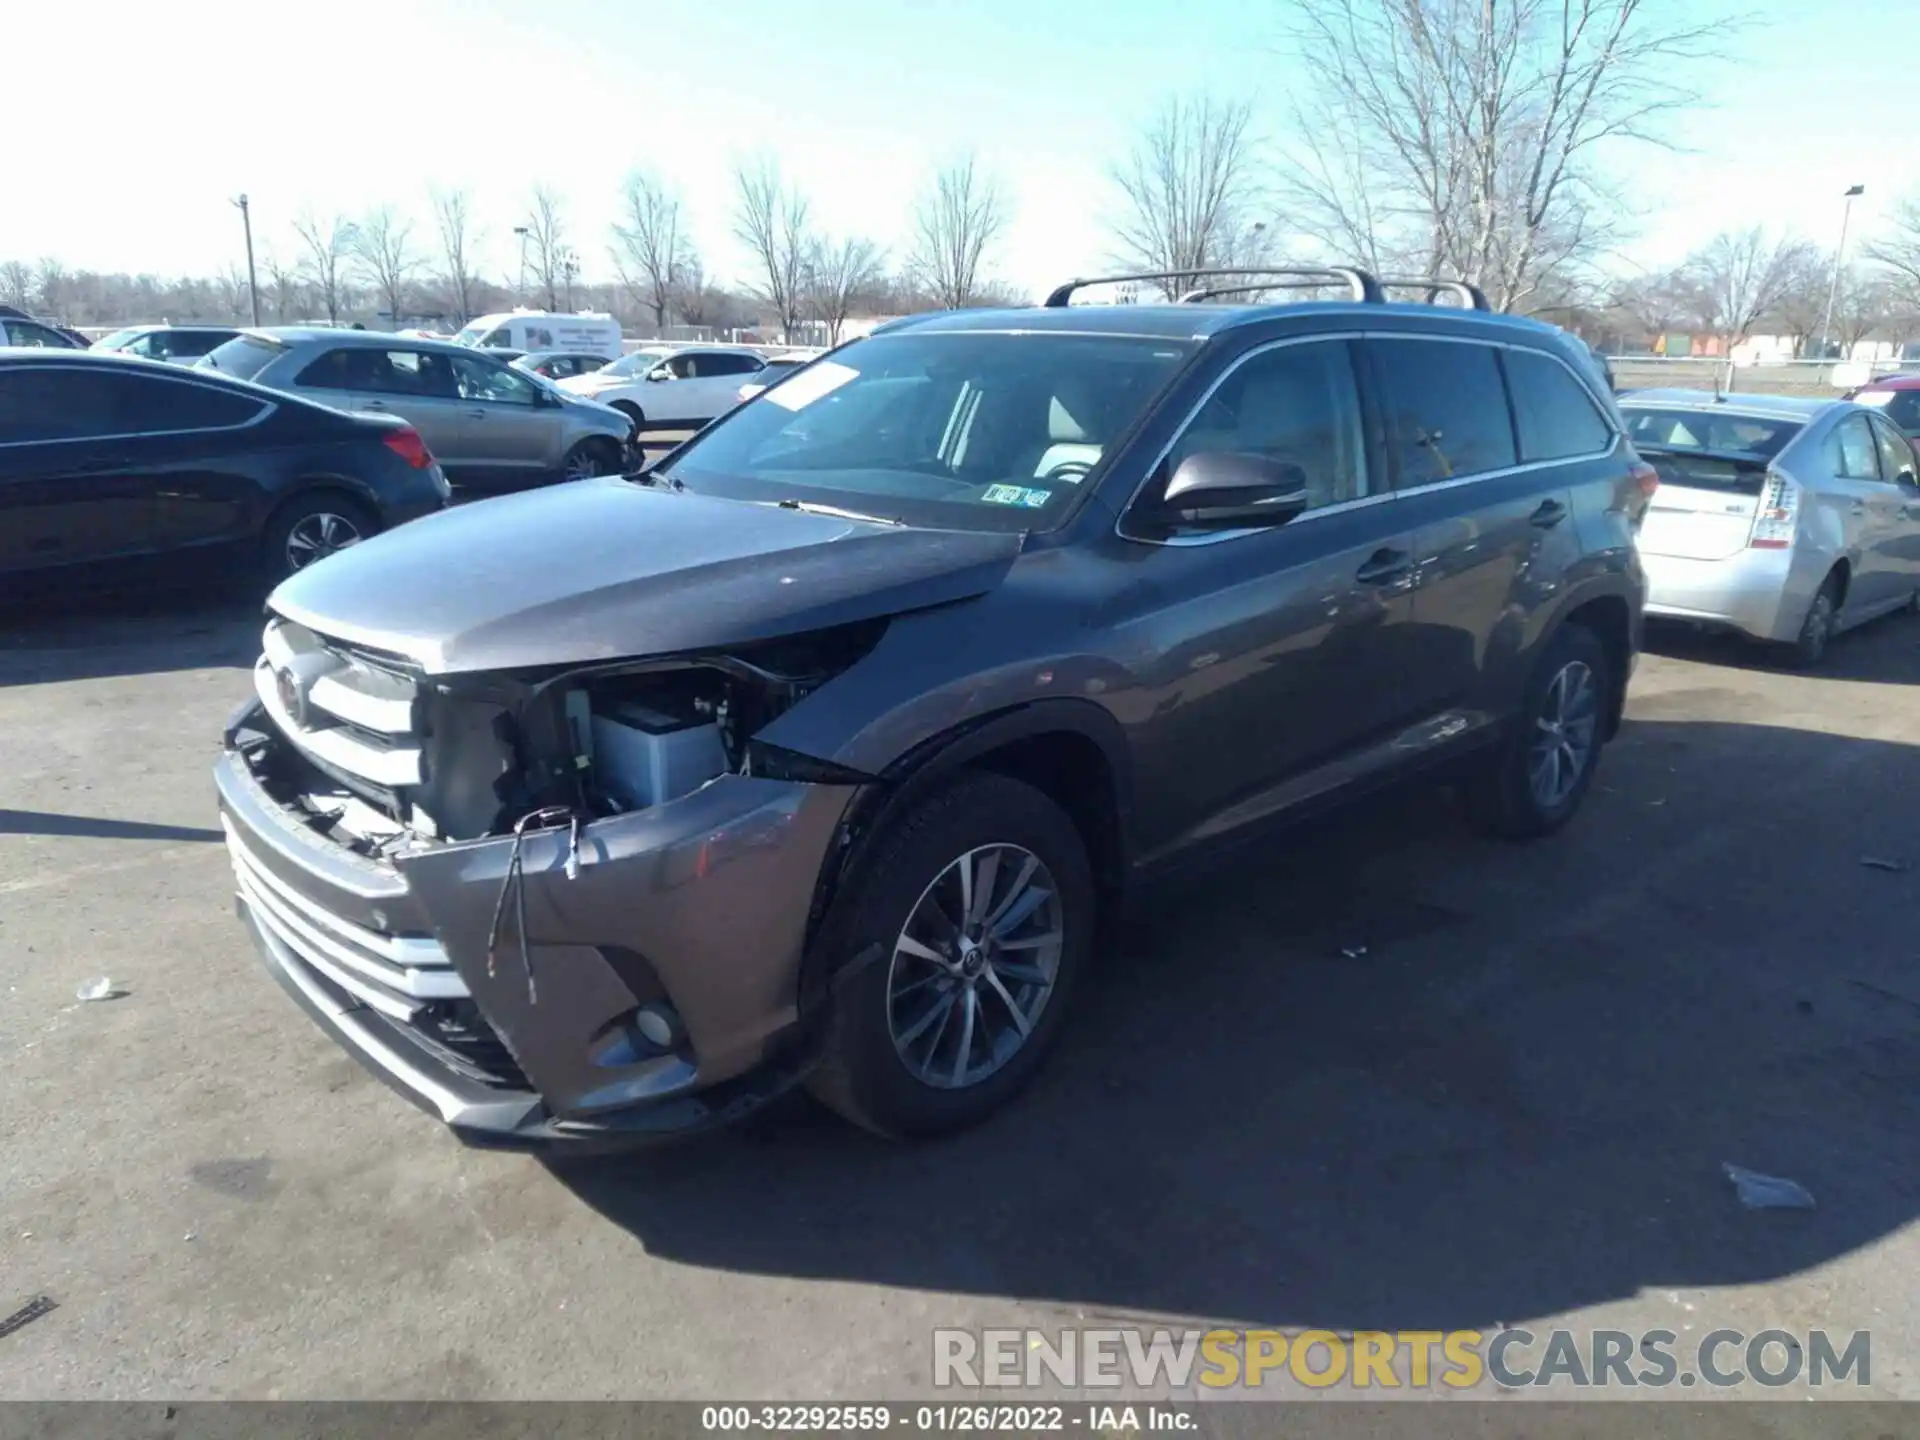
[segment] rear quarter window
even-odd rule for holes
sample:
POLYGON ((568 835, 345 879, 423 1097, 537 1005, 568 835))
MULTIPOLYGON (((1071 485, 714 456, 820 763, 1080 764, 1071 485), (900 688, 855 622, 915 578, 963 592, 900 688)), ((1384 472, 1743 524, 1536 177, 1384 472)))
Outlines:
POLYGON ((1527 462, 1548 461, 1601 454, 1613 444, 1614 430, 1586 390, 1565 365, 1544 354, 1522 349, 1510 349, 1504 354, 1519 442, 1520 458, 1527 462))

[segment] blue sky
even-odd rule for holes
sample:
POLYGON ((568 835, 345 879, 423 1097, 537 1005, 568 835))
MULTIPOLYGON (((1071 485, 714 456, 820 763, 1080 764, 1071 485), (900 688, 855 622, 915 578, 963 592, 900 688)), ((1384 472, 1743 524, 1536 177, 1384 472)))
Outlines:
MULTIPOLYGON (((1103 264, 1112 198, 1103 167, 1160 99, 1199 90, 1253 101, 1259 125, 1277 134, 1296 75, 1278 33, 1290 0, 856 0, 549 0, 188 0, 107 7, 29 1, 7 17, 7 49, 33 63, 10 66, 6 203, 0 207, 0 258, 57 256, 73 267, 209 274, 241 255, 239 221, 226 197, 251 193, 259 247, 293 253, 288 220, 301 209, 356 211, 383 200, 416 209, 425 239, 429 186, 465 186, 488 233, 486 268, 507 277, 527 191, 542 181, 566 197, 570 235, 591 278, 611 275, 605 242, 625 172, 645 165, 679 188, 711 271, 737 281, 747 268, 729 234, 730 167, 737 158, 772 149, 832 232, 865 234, 899 251, 911 195, 935 165, 971 149, 1010 186, 1018 216, 999 253, 998 273, 1026 289, 1103 264), (39 140, 18 138, 24 118, 37 117, 39 140)), ((1858 237, 1898 195, 1920 191, 1920 148, 1911 137, 1920 0, 1652 0, 1694 20, 1739 9, 1757 19, 1702 84, 1710 99, 1675 128, 1684 150, 1621 156, 1639 231, 1626 263, 1671 261, 1716 230, 1762 223, 1832 244, 1846 185, 1869 184, 1853 218, 1858 237)))

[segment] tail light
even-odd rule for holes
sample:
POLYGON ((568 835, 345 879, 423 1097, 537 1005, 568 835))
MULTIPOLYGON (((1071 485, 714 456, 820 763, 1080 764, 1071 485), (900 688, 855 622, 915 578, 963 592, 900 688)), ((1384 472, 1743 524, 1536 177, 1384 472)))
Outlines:
POLYGON ((1644 498, 1650 501, 1660 485, 1658 471, 1650 464, 1644 461, 1636 461, 1631 468, 1629 473, 1644 498))
POLYGON ((1797 524, 1799 489, 1790 479, 1775 471, 1769 471, 1757 505, 1750 538, 1750 548, 1786 549, 1791 547, 1797 524))
POLYGON ((433 463, 433 459, 418 431, 411 427, 391 432, 383 437, 383 443, 415 469, 425 469, 433 463))

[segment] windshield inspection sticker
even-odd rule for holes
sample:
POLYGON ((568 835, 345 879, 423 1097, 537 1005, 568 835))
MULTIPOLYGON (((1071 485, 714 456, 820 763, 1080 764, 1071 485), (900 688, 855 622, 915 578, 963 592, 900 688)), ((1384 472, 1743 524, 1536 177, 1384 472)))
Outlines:
POLYGON ((1026 508, 1043 508, 1050 499, 1052 491, 1005 484, 995 484, 986 488, 981 498, 985 503, 1022 506, 1026 508))
POLYGON ((766 391, 762 398, 771 403, 796 412, 857 377, 858 371, 843 364, 822 360, 809 365, 780 384, 766 391))

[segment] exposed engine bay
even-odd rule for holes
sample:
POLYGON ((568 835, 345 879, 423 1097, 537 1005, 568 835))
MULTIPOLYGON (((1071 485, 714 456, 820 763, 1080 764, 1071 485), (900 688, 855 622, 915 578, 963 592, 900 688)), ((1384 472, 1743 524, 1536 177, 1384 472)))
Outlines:
POLYGON ((311 828, 359 854, 376 857, 419 846, 505 835, 536 812, 564 813, 582 823, 666 804, 730 774, 846 782, 868 778, 759 743, 758 732, 872 650, 888 625, 884 618, 707 654, 611 662, 518 676, 427 677, 403 659, 334 642, 288 621, 270 623, 254 686, 269 726, 236 727, 233 742, 277 799, 310 817, 311 828))

